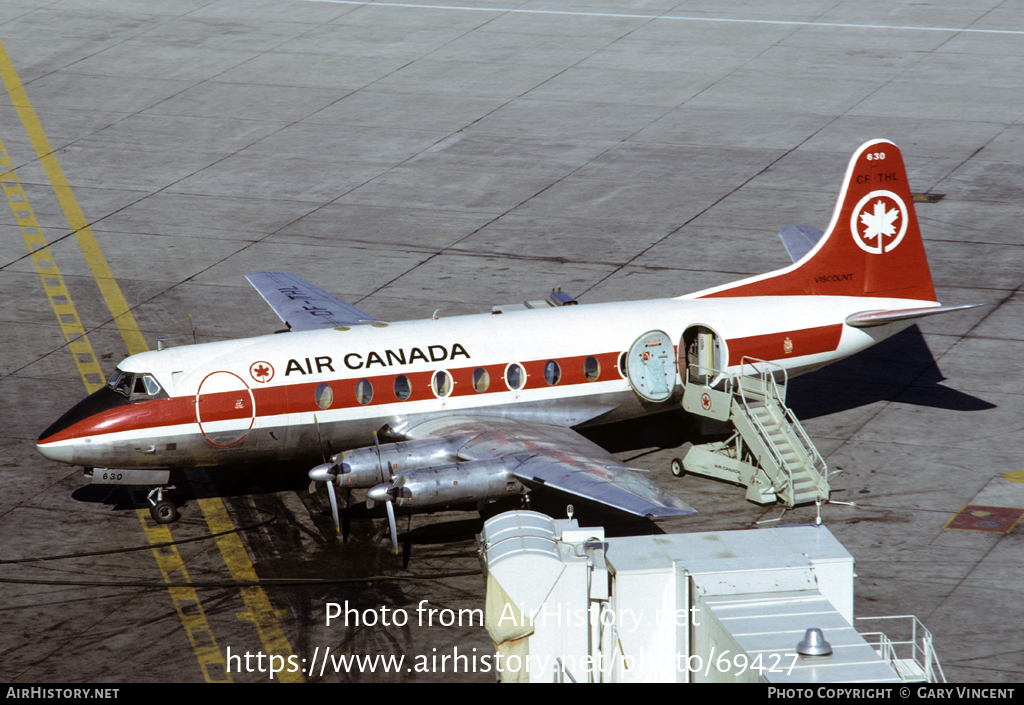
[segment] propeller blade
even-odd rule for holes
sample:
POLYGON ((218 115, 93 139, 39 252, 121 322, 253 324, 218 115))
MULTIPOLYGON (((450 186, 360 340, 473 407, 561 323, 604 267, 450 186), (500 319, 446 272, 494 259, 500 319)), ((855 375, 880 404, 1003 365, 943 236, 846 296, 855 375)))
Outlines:
POLYGON ((336 531, 340 533, 340 526, 337 501, 333 482, 329 482, 327 483, 329 497, 332 513, 332 515, 336 529, 336 531))
POLYGON ((308 490, 309 494, 314 494, 318 488, 317 485, 318 484, 316 480, 312 480, 308 486, 308 490))
POLYGON ((326 455, 324 451, 322 438, 316 414, 314 414, 313 417, 315 427, 318 439, 318 445, 321 451, 322 461, 323 463, 327 463, 327 459, 326 455))
POLYGON ((390 473, 391 465, 389 460, 388 467, 389 465, 389 472, 387 476, 384 475, 379 441, 377 431, 374 431, 373 434, 375 445, 378 462, 378 468, 380 472, 382 482, 388 482, 392 480, 390 473))
POLYGON ((394 553, 398 556, 399 552, 395 514, 393 506, 393 502, 385 502, 386 506, 394 553))

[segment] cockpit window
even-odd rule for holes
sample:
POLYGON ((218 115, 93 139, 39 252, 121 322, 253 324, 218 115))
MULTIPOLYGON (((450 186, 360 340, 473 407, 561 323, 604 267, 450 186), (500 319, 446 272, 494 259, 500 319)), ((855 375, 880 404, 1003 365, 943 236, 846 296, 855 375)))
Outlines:
POLYGON ((116 368, 108 381, 108 386, 114 391, 118 392, 126 397, 130 397, 132 389, 133 375, 125 373, 116 368))
POLYGON ((119 393, 133 401, 160 396, 166 396, 166 394, 161 394, 162 388, 153 376, 147 373, 128 373, 116 368, 108 380, 107 386, 114 391, 119 393))
POLYGON ((153 377, 148 374, 142 377, 146 388, 146 393, 151 396, 155 396, 161 391, 161 387, 153 377))

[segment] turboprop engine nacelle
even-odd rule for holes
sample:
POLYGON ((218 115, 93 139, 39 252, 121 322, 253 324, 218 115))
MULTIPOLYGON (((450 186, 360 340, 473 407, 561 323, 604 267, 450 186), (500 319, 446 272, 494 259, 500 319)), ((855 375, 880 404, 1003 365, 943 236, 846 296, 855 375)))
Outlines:
POLYGON ((512 473, 523 461, 515 457, 464 462, 436 467, 423 467, 397 475, 394 482, 379 485, 368 491, 368 498, 376 502, 392 500, 397 507, 405 506, 419 508, 449 505, 491 499, 522 493, 523 487, 512 473))
POLYGON ((379 456, 377 447, 367 447, 337 454, 330 459, 330 465, 337 467, 335 474, 337 486, 356 488, 372 487, 380 483, 388 483, 391 478, 403 472, 434 465, 453 463, 459 460, 457 451, 468 439, 458 436, 382 444, 379 448, 379 456))

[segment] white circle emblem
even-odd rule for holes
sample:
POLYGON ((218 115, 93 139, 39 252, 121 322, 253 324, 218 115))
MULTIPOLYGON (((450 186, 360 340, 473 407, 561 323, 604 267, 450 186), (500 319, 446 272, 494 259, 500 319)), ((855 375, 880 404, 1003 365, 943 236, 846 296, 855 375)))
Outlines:
POLYGON ((850 226, 854 241, 862 250, 874 254, 880 254, 891 251, 897 247, 905 235, 908 225, 906 205, 899 195, 887 190, 876 190, 863 197, 853 210, 850 226))

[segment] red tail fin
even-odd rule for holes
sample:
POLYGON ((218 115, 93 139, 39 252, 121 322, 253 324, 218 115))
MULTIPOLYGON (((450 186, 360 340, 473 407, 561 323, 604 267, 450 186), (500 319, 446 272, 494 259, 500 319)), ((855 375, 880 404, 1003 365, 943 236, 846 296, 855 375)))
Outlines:
POLYGON ((900 151, 894 144, 885 140, 875 140, 862 145, 852 157, 831 223, 824 236, 806 256, 788 268, 695 294, 694 298, 713 297, 804 295, 865 296, 936 301, 935 294, 900 151))

